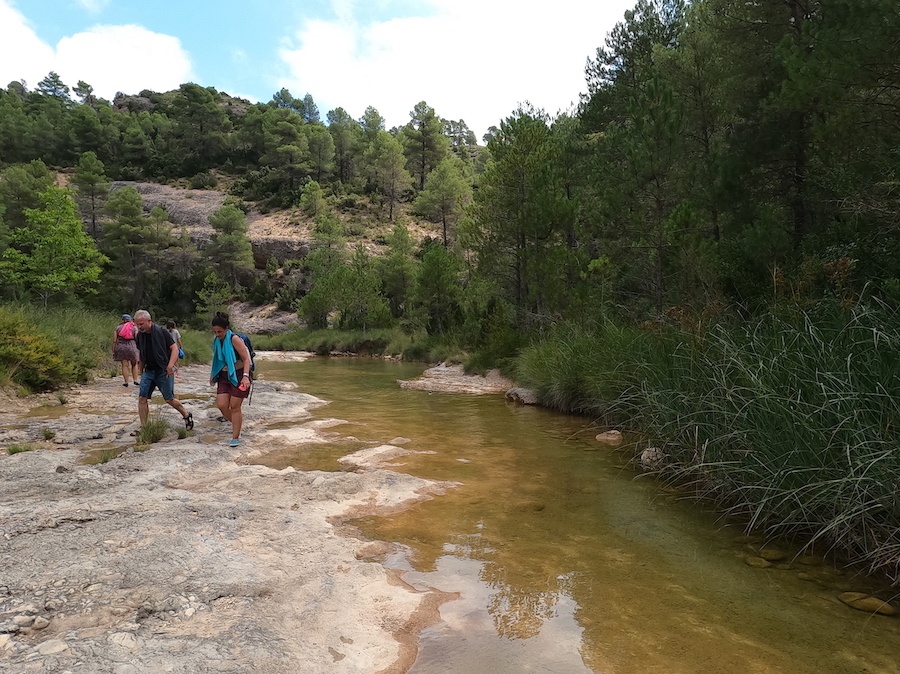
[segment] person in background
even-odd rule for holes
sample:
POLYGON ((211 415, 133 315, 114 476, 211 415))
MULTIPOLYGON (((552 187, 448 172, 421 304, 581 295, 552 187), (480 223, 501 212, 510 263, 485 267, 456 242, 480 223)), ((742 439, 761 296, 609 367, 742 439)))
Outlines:
POLYGON ((121 363, 121 370, 124 381, 123 387, 128 387, 131 382, 135 386, 139 385, 140 370, 139 365, 139 354, 136 343, 137 328, 130 314, 122 314, 120 323, 114 331, 113 348, 113 361, 121 363))
POLYGON ((232 422, 232 439, 228 446, 235 447, 240 446, 240 437, 242 426, 242 403, 249 395, 252 383, 251 370, 251 357, 243 339, 231 331, 228 313, 218 312, 211 322, 214 335, 212 364, 210 380, 210 385, 217 385, 216 405, 226 420, 232 422))
POLYGON ((175 365, 178 359, 178 348, 169 332, 159 325, 152 322, 150 313, 144 309, 135 313, 134 320, 138 328, 137 344, 142 368, 142 373, 139 392, 138 409, 142 427, 146 423, 149 415, 149 400, 155 388, 159 388, 165 402, 175 409, 181 414, 187 430, 192 430, 194 426, 193 416, 174 395, 174 379, 175 365))
MULTIPOLYGON (((178 358, 183 359, 185 354, 184 353, 181 335, 180 331, 178 330, 175 321, 169 320, 166 324, 166 328, 169 332, 178 348, 178 358)), ((176 377, 178 367, 176 363, 176 377)))

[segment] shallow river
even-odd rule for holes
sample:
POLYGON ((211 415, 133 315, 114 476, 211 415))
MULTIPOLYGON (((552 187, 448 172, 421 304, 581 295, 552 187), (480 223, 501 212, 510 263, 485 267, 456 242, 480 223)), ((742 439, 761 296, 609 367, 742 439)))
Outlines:
POLYGON ((458 487, 396 515, 356 521, 365 537, 400 543, 404 552, 388 559, 389 565, 406 570, 405 581, 420 589, 435 588, 459 596, 441 605, 441 621, 420 633, 418 658, 410 673, 519 674, 524 672, 629 674, 676 673, 825 673, 900 672, 900 618, 868 615, 843 605, 836 596, 846 590, 871 590, 866 581, 825 565, 786 561, 766 569, 751 568, 744 560, 760 542, 746 540, 738 528, 622 466, 624 454, 601 447, 586 420, 506 403, 502 397, 401 390, 395 380, 417 377, 424 367, 363 359, 315 359, 302 363, 264 363, 262 377, 297 381, 301 390, 332 402, 314 412, 317 418, 340 418, 348 423, 331 429, 350 439, 333 447, 303 446, 262 459, 269 466, 340 471, 337 456, 401 436, 411 440, 402 447, 417 452, 397 460, 395 469, 431 479, 459 482, 458 487))

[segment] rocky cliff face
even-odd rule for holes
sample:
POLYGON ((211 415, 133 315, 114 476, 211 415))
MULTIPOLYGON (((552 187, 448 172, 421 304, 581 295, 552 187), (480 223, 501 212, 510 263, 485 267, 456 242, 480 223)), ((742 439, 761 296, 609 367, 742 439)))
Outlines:
MULTIPOLYGON (((214 231, 209 223, 209 216, 224 205, 226 194, 215 190, 187 189, 154 183, 129 181, 116 181, 111 184, 111 191, 128 186, 133 187, 141 194, 145 210, 149 211, 156 206, 163 206, 169 214, 169 221, 177 227, 186 226, 192 240, 201 247, 209 243, 214 231)), ((263 268, 270 257, 274 257, 281 263, 289 259, 302 259, 309 251, 309 230, 301 226, 292 226, 275 216, 264 215, 252 210, 247 215, 249 233, 255 264, 259 268, 263 268)))

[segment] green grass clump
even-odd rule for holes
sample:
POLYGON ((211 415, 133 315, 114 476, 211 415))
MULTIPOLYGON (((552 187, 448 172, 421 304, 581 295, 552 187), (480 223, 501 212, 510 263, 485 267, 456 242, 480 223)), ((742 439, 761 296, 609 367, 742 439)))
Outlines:
POLYGON ((56 436, 56 432, 49 428, 42 428, 42 437, 46 440, 52 440, 56 436))
POLYGON ((96 463, 101 464, 107 463, 121 454, 121 450, 115 449, 105 449, 98 452, 96 459, 96 463))
POLYGON ((139 444, 150 444, 158 442, 164 438, 170 427, 168 423, 158 414, 154 414, 149 417, 146 423, 143 424, 136 437, 139 444))
POLYGON ((7 447, 7 453, 10 455, 35 450, 34 446, 26 443, 22 443, 18 444, 12 444, 7 447))

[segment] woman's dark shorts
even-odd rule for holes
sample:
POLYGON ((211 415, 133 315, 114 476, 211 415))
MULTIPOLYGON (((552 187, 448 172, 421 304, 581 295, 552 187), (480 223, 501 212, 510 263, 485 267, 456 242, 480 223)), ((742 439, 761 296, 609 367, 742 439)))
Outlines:
POLYGON ((250 387, 243 391, 237 386, 232 385, 228 378, 227 372, 222 371, 217 377, 217 395, 226 394, 235 397, 245 399, 250 395, 250 387))

